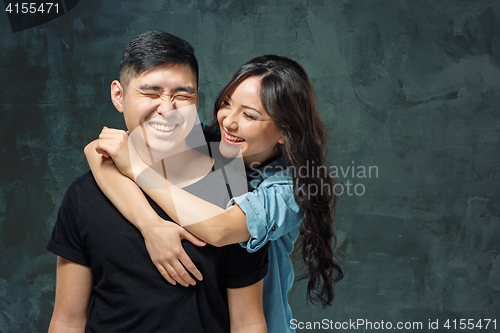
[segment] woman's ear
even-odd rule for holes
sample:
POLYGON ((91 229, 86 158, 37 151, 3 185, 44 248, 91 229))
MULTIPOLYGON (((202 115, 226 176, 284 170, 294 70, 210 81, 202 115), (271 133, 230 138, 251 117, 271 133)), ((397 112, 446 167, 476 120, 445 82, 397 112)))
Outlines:
POLYGON ((278 143, 280 144, 284 144, 284 138, 283 133, 281 133, 278 139, 278 143))
POLYGON ((114 80, 111 85, 111 99, 115 107, 118 111, 122 113, 123 111, 123 103, 124 91, 122 86, 119 81, 115 80, 114 80))

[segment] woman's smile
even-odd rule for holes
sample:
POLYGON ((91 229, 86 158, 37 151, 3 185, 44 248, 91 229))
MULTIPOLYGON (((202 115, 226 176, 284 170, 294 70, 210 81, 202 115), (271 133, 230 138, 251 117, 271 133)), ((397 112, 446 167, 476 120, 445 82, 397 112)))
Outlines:
POLYGON ((246 141, 244 139, 228 133, 226 129, 224 129, 224 131, 223 140, 231 144, 241 144, 246 141))

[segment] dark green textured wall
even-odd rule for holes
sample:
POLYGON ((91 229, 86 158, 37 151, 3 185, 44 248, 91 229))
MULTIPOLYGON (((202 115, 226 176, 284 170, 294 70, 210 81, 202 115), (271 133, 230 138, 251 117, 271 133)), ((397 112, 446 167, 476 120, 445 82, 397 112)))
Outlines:
MULTIPOLYGON (((360 174, 340 175, 339 182, 357 185, 358 195, 342 194, 338 208, 338 236, 346 277, 337 287, 334 306, 323 310, 306 303, 304 284, 299 282, 290 297, 295 319, 302 322, 326 319, 341 322, 363 318, 374 322, 422 321, 426 332, 429 319, 442 323, 447 319, 496 319, 500 330, 500 202, 500 1, 325 1, 228 1, 148 1, 86 1, 80 1, 70 12, 50 22, 13 34, 6 13, 0 14, 0 109, 1 113, 0 130, 0 332, 46 332, 53 305, 55 282, 55 256, 45 250, 62 196, 72 180, 88 169, 82 151, 85 144, 95 138, 103 125, 123 128, 123 120, 110 103, 109 86, 115 77, 120 54, 129 39, 147 30, 164 30, 184 38, 194 45, 200 62, 201 116, 207 122, 215 94, 241 64, 257 54, 272 53, 293 57, 309 72, 316 91, 318 107, 329 131, 329 162, 338 168, 375 166, 379 172, 363 179, 360 174)), ((363 326, 350 331, 372 331, 363 326)), ((326 330, 313 329, 302 332, 320 332, 326 330)))

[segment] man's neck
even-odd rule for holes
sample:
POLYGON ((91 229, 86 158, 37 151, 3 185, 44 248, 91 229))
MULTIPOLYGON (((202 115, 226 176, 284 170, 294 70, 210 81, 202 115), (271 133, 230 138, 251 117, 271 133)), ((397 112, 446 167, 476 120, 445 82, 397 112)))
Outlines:
POLYGON ((155 163, 151 166, 155 171, 162 175, 172 183, 185 186, 195 182, 209 173, 213 163, 210 157, 195 150, 186 145, 184 147, 175 149, 175 151, 168 152, 163 159, 155 163))

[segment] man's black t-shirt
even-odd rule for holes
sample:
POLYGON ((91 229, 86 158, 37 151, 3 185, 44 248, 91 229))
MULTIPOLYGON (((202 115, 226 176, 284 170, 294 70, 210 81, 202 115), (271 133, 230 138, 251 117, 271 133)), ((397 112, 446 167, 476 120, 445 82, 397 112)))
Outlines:
MULTIPOLYGON (((47 248, 57 255, 76 263, 90 267, 93 275, 93 291, 89 304, 86 332, 211 332, 229 332, 229 317, 227 305, 226 288, 238 288, 253 284, 261 280, 267 272, 267 250, 261 250, 251 254, 237 244, 218 248, 208 244, 202 248, 183 240, 184 249, 198 269, 202 272, 204 279, 193 286, 172 285, 163 278, 151 261, 139 230, 126 220, 100 190, 90 172, 77 179, 70 187, 63 200, 52 236, 47 248)), ((171 220, 153 201, 148 198, 152 206, 163 219, 171 220)))

